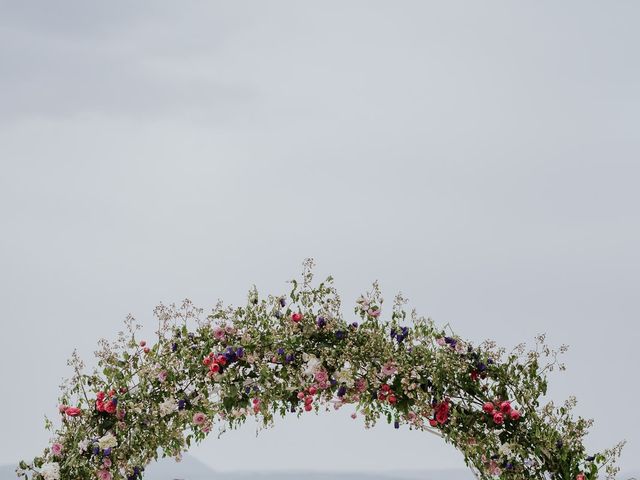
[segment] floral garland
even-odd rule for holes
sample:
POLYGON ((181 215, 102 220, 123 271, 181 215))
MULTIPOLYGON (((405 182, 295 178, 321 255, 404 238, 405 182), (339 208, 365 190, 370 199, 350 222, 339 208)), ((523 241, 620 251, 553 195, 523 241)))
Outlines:
POLYGON ((557 407, 552 402, 540 407, 539 399, 547 390, 546 372, 562 367, 557 358, 567 347, 551 350, 540 336, 533 351, 525 352, 523 345, 508 353, 489 341, 475 346, 407 309, 401 294, 396 297, 388 320, 382 320, 383 301, 378 285, 357 300, 354 313, 358 321, 345 321, 331 277, 314 286, 311 260, 307 260, 301 281, 293 280, 290 295, 259 298, 256 288, 250 291, 246 306, 231 308, 218 304, 207 317, 187 300, 180 306, 160 306, 154 311, 159 321, 158 339, 154 343, 136 340, 138 326, 130 316, 126 329, 113 344, 101 340, 97 369, 88 375, 76 353, 69 362, 76 374, 64 384, 59 407, 61 426, 56 429, 48 419, 46 427, 53 432, 52 443, 33 462, 20 462, 18 476, 35 480, 84 479, 141 479, 146 465, 160 456, 178 457, 194 443, 203 440, 216 425, 221 429, 236 428, 252 417, 262 426, 272 426, 275 416, 354 406, 353 419, 360 415, 368 428, 381 417, 398 427, 430 431, 462 451, 466 463, 479 479, 520 479, 594 480, 602 470, 610 479, 619 471, 615 464, 623 444, 590 456, 582 442, 592 421, 571 416, 574 398, 557 407), (193 322, 197 326, 191 331, 186 327, 193 322))

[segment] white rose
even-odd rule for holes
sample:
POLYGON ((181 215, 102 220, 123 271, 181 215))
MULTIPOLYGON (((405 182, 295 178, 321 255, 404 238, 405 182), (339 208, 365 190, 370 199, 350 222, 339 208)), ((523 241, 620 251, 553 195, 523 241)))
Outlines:
POLYGON ((41 467, 40 472, 42 476, 43 476, 45 480, 60 480, 60 468, 58 463, 53 462, 51 463, 46 463, 41 467))
POLYGON ((176 411, 178 407, 176 401, 172 399, 168 399, 161 403, 159 406, 161 416, 166 416, 176 411))
POLYGON ((117 445, 117 441, 116 437, 112 434, 111 433, 107 433, 106 435, 102 437, 98 440, 98 444, 101 450, 102 449, 112 448, 117 445))
POLYGON ((86 451, 88 448, 90 444, 90 441, 87 439, 84 440, 78 443, 78 448, 81 453, 86 451))

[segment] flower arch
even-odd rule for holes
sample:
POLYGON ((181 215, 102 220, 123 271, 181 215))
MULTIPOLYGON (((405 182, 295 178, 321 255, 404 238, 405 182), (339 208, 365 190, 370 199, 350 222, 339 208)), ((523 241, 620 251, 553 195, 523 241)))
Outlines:
POLYGON ((46 422, 53 435, 52 443, 32 462, 20 462, 18 476, 40 480, 78 479, 131 480, 142 479, 145 465, 161 456, 180 456, 189 446, 204 439, 215 427, 236 428, 252 417, 262 426, 270 426, 278 416, 351 406, 369 427, 382 417, 395 426, 430 431, 462 451, 466 463, 478 479, 540 479, 577 480, 596 479, 601 471, 613 479, 622 443, 600 453, 590 455, 582 442, 592 421, 572 417, 573 398, 558 407, 551 402, 541 406, 538 400, 547 392, 546 372, 563 367, 557 356, 566 349, 551 350, 540 336, 533 351, 525 351, 522 345, 509 353, 489 341, 476 346, 408 309, 401 295, 396 296, 388 319, 383 320, 383 299, 377 284, 357 300, 352 320, 344 320, 340 298, 330 278, 314 285, 311 260, 307 260, 301 280, 293 280, 289 295, 260 298, 255 287, 250 291, 246 305, 234 308, 219 303, 208 316, 186 300, 181 306, 158 306, 154 312, 159 322, 158 337, 151 343, 135 338, 139 327, 131 316, 115 343, 101 342, 97 355, 98 367, 89 374, 76 354, 69 360, 75 374, 64 384, 59 407, 61 426, 46 422))

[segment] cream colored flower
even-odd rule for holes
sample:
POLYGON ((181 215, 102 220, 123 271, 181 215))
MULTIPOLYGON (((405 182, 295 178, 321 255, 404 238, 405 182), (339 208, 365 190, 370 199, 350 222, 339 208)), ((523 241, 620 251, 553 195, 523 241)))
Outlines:
POLYGON ((102 437, 98 440, 98 446, 102 449, 112 448, 116 446, 117 444, 117 440, 115 436, 111 433, 108 433, 102 437))

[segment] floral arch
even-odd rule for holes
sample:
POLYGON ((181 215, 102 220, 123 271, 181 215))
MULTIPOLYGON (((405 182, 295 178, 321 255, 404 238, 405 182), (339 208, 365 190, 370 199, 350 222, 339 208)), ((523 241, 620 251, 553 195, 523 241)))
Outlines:
POLYGON ((159 321, 158 338, 148 342, 135 338, 138 327, 131 316, 115 343, 100 342, 97 370, 86 374, 77 354, 69 361, 75 372, 63 387, 59 404, 60 426, 46 425, 53 435, 52 443, 33 462, 20 462, 18 476, 38 480, 119 479, 142 479, 145 465, 161 456, 179 457, 190 445, 205 438, 214 428, 236 428, 252 417, 262 426, 270 426, 277 415, 297 414, 348 406, 370 426, 382 417, 398 428, 422 429, 440 436, 463 453, 466 463, 478 479, 518 479, 593 480, 602 472, 613 479, 622 444, 597 454, 587 452, 583 440, 592 421, 571 416, 572 399, 559 406, 538 403, 547 388, 546 372, 563 367, 557 357, 566 347, 554 351, 545 345, 543 336, 536 339, 536 349, 526 352, 522 346, 509 353, 488 341, 476 346, 406 309, 406 301, 398 294, 387 319, 383 320, 383 300, 377 284, 357 300, 353 317, 346 321, 341 312, 341 302, 330 278, 314 285, 310 259, 300 281, 293 280, 289 295, 260 298, 254 286, 244 306, 233 308, 218 304, 207 317, 187 300, 180 306, 158 306, 154 312, 159 321))

